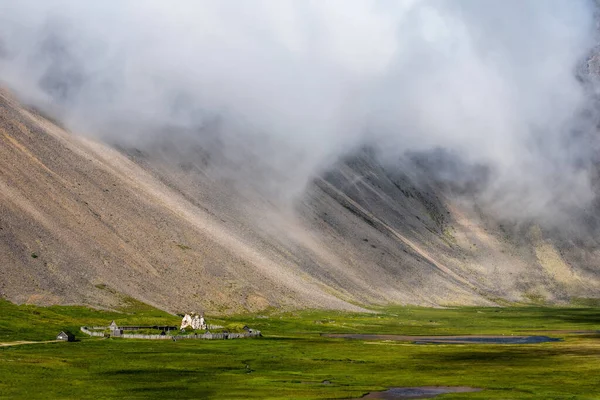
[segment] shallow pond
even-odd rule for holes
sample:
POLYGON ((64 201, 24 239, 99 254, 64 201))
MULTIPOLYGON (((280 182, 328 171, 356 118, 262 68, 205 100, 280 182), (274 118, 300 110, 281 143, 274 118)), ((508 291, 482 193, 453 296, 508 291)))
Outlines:
POLYGON ((553 338, 546 336, 509 336, 487 335, 449 336, 419 336, 391 335, 385 334, 381 335, 375 334, 323 334, 322 336, 334 338, 339 338, 365 340, 384 340, 405 341, 412 342, 416 344, 535 344, 547 342, 554 342, 562 340, 558 338, 553 338))
POLYGON ((403 399, 417 399, 432 398, 439 395, 449 393, 463 393, 480 391, 482 389, 467 387, 458 387, 436 386, 431 386, 427 387, 404 387, 392 388, 386 391, 369 393, 361 398, 366 399, 382 399, 386 400, 403 399))

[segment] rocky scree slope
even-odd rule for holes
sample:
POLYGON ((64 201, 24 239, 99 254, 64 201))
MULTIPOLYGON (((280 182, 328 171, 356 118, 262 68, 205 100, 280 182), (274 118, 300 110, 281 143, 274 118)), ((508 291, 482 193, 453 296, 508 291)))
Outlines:
POLYGON ((382 304, 455 305, 492 305, 512 301, 570 302, 574 297, 595 297, 600 293, 599 248, 595 242, 577 243, 546 232, 534 224, 509 227, 482 214, 462 198, 454 197, 433 179, 413 178, 397 169, 384 168, 367 149, 339 162, 310 185, 292 207, 280 207, 261 192, 250 190, 222 173, 228 163, 219 161, 218 152, 190 151, 190 147, 161 142, 143 149, 114 147, 67 131, 2 91, 0 95, 0 296, 17 303, 54 304, 84 304, 100 307, 116 307, 130 297, 169 311, 194 310, 217 313, 261 310, 270 306, 290 309, 307 307, 358 310, 363 306, 382 304))

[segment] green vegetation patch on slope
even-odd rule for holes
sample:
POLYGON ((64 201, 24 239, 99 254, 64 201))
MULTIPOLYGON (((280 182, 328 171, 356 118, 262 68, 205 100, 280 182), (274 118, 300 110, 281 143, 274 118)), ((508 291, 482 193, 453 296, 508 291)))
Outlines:
POLYGON ((130 298, 125 298, 122 307, 117 310, 111 311, 98 310, 79 306, 62 306, 40 307, 29 305, 22 305, 18 306, 5 300, 0 299, 0 342, 27 340, 53 340, 60 331, 67 330, 71 332, 80 339, 88 337, 79 330, 81 326, 107 326, 112 320, 121 325, 139 325, 152 322, 152 325, 177 325, 181 322, 179 318, 154 308, 130 298))

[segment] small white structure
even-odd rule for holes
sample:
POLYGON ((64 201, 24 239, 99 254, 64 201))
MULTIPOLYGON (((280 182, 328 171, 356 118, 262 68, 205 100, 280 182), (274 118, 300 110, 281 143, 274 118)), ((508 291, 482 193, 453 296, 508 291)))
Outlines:
POLYGON ((61 331, 57 336, 56 338, 57 340, 68 341, 74 341, 74 336, 69 332, 61 331))
POLYGON ((120 337, 122 334, 122 329, 120 329, 114 320, 113 320, 109 326, 110 332, 111 337, 120 337))
POLYGON ((198 315, 197 314, 193 316, 192 321, 192 327, 195 331, 196 330, 200 329, 200 319, 198 315))
POLYGON ((185 316, 183 317, 180 329, 181 330, 185 329, 187 327, 191 327, 192 325, 192 318, 189 314, 185 314, 185 316))
POLYGON ((187 314, 183 317, 180 329, 182 330, 186 328, 186 327, 190 327, 195 330, 206 329, 206 322, 203 315, 200 316, 196 313, 187 314))

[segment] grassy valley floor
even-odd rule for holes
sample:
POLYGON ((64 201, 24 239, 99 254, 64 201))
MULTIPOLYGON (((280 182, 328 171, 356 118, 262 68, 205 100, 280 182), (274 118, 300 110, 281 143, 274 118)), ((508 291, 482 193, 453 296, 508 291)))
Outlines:
POLYGON ((23 398, 100 399, 127 398, 312 399, 358 398, 367 393, 395 387, 438 386, 466 386, 484 389, 479 392, 445 394, 438 399, 600 399, 600 333, 600 308, 552 308, 530 307, 433 309, 409 307, 387 307, 370 314, 312 311, 235 316, 225 319, 209 318, 209 322, 226 326, 238 326, 242 323, 262 331, 265 337, 256 339, 157 341, 91 338, 78 331, 80 325, 107 325, 113 319, 119 324, 162 325, 179 325, 179 318, 133 301, 121 310, 107 312, 78 307, 49 307, 19 306, 0 300, 0 343, 53 340, 58 332, 70 329, 80 341, 0 346, 0 398, 23 398), (563 339, 563 341, 526 345, 462 344, 414 344, 410 342, 383 340, 359 340, 324 337, 321 333, 360 333, 406 335, 544 335, 563 339))

